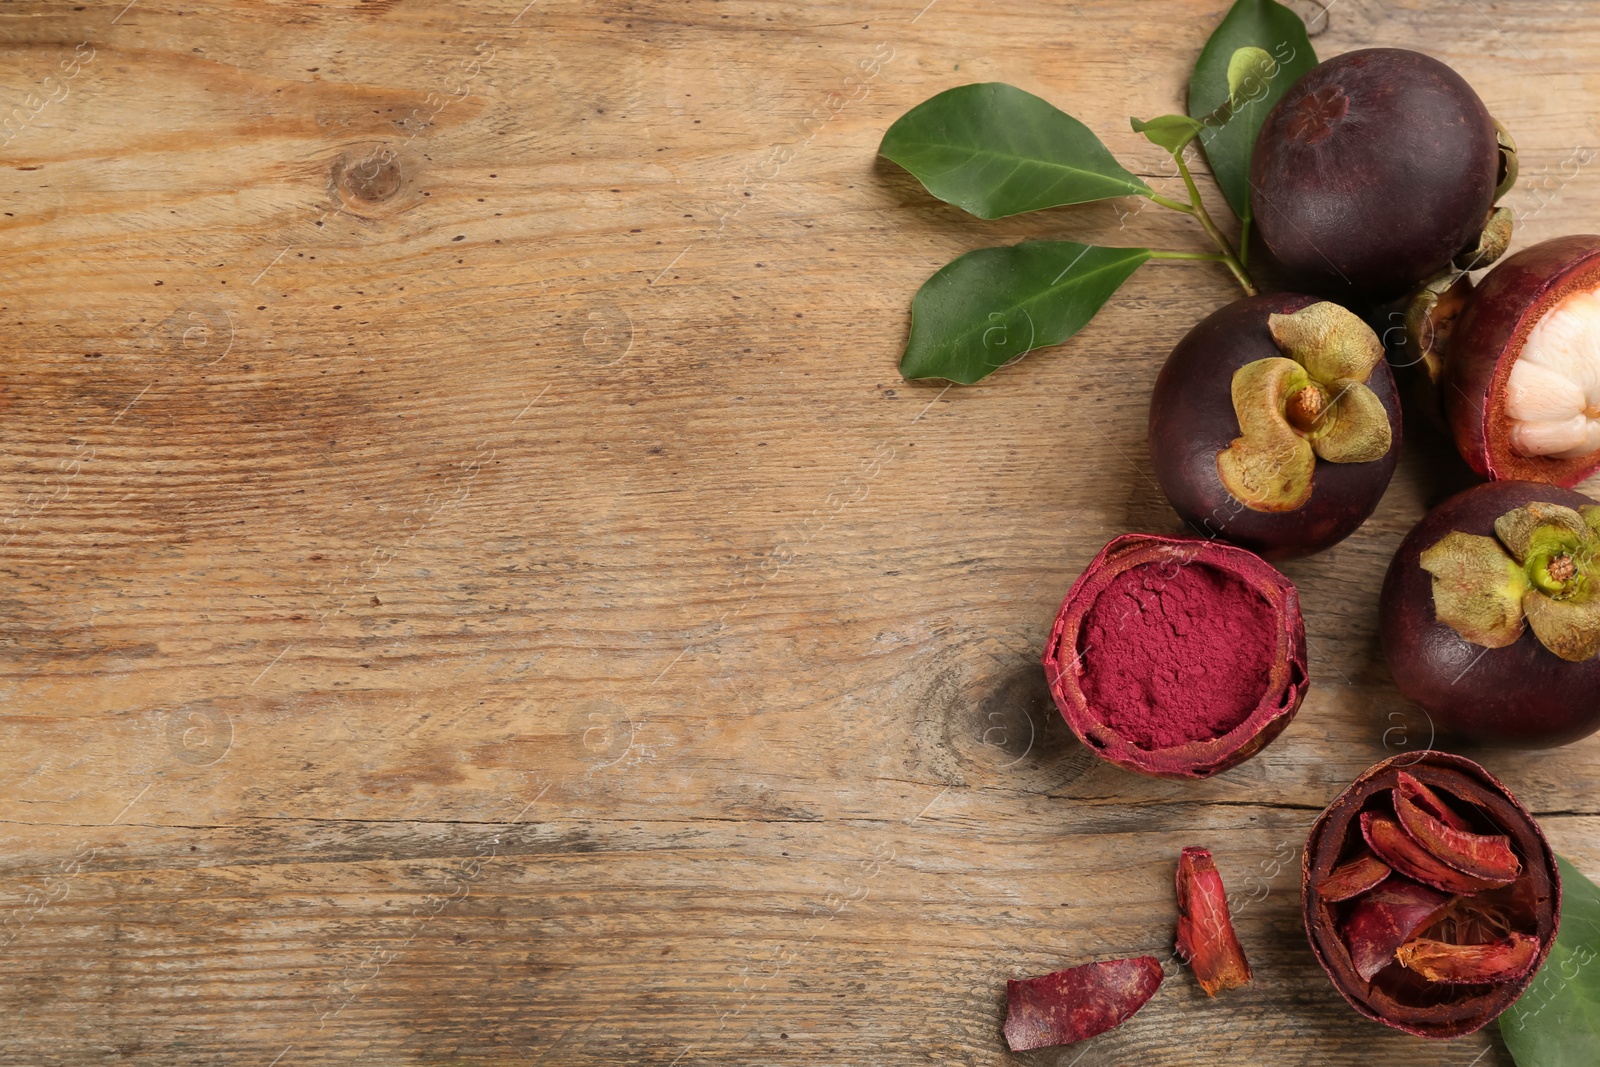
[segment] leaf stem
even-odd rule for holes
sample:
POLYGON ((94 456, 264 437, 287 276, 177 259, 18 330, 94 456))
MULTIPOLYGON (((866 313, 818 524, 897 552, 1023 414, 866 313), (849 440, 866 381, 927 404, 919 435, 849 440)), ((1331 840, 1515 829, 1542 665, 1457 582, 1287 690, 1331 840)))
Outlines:
POLYGON ((1183 252, 1152 250, 1149 255, 1153 259, 1158 259, 1215 262, 1226 262, 1225 257, 1219 253, 1183 252))
POLYGON ((1239 243, 1238 256, 1241 267, 1247 267, 1249 248, 1249 237, 1252 218, 1246 217, 1241 220, 1241 229, 1239 243))
POLYGON ((1217 227, 1204 207, 1199 191, 1181 152, 1172 154, 1190 195, 1192 212, 1221 251, 1225 263, 1248 296, 1255 296, 1258 292, 1252 280, 1225 237, 1217 227))
POLYGON ((1194 214, 1193 206, 1166 197, 1152 191, 1146 195, 1154 202, 1162 206, 1189 214, 1194 214))

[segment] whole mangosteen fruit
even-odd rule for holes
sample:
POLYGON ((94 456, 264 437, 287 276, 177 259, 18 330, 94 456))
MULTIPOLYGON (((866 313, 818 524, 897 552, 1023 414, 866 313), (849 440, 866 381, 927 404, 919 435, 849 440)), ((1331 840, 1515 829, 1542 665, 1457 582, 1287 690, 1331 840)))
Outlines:
POLYGON ((1159 778, 1206 778, 1244 762, 1277 736, 1295 715, 1308 688, 1305 630, 1296 588, 1284 575, 1249 551, 1222 542, 1129 533, 1110 541, 1073 585, 1058 612, 1042 656, 1048 685, 1065 722, 1088 749, 1118 767, 1159 778))
POLYGON ((1377 506, 1398 462, 1402 415, 1394 381, 1376 334, 1355 315, 1336 304, 1297 294, 1271 294, 1237 300, 1203 319, 1176 345, 1157 378, 1150 405, 1149 438, 1156 477, 1174 508, 1197 535, 1223 537, 1273 560, 1311 554, 1335 544, 1357 529, 1377 506))
POLYGON ((1450 67, 1416 51, 1375 47, 1343 54, 1317 65, 1300 78, 1269 112, 1254 146, 1250 173, 1255 220, 1264 246, 1298 288, 1329 296, 1383 299, 1405 294, 1449 265, 1454 258, 1477 247, 1499 190, 1509 186, 1514 150, 1472 88, 1450 67))
POLYGON ((1570 488, 1600 467, 1600 235, 1572 235, 1549 240, 1515 253, 1497 264, 1470 292, 1450 334, 1444 356, 1443 403, 1459 451, 1473 469, 1486 477, 1543 481, 1570 488))
POLYGON ((1426 710, 1439 730, 1475 742, 1549 748, 1583 738, 1600 726, 1600 504, 1575 492, 1539 482, 1499 481, 1473 487, 1436 506, 1407 536, 1393 558, 1382 589, 1380 635, 1388 663, 1402 693, 1426 710))
POLYGON ((1444 1039, 1474 1032, 1493 1020, 1524 992, 1546 960, 1559 929, 1562 889, 1557 862, 1537 821, 1500 782, 1472 760, 1435 750, 1395 756, 1369 769, 1327 807, 1313 824, 1302 856, 1302 913, 1313 952, 1340 994, 1364 1016, 1415 1036, 1444 1039))

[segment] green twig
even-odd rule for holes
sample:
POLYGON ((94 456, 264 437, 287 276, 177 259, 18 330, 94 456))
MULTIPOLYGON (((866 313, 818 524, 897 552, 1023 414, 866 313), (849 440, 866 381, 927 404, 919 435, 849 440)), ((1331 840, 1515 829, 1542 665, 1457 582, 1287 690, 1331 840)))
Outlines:
POLYGON ((1213 262, 1226 262, 1225 257, 1219 253, 1179 252, 1156 250, 1152 250, 1150 254, 1151 258, 1156 259, 1213 262))
POLYGON ((1146 194, 1153 202, 1168 208, 1186 213, 1193 214, 1194 210, 1190 205, 1171 199, 1151 191, 1146 194))
POLYGON ((1217 227, 1205 208, 1196 185, 1180 150, 1173 155, 1189 193, 1193 213, 1208 234, 1221 251, 1225 263, 1248 296, 1255 296, 1258 292, 1252 280, 1225 237, 1217 227))

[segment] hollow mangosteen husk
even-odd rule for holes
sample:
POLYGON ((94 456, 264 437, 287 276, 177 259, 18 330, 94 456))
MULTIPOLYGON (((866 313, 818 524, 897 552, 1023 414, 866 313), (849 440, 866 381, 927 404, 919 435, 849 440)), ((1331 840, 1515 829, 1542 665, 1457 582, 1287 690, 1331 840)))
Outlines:
POLYGON ((1520 455, 1512 445, 1504 398, 1507 380, 1532 328, 1570 291, 1600 287, 1600 235, 1570 235, 1545 241, 1502 259, 1478 282, 1454 327, 1444 365, 1443 404, 1459 452, 1473 470, 1484 477, 1544 482, 1570 488, 1600 467, 1600 451, 1569 459, 1520 455))
POLYGON ((1399 460, 1402 425, 1401 406, 1392 372, 1386 360, 1379 360, 1365 384, 1378 397, 1389 417, 1393 442, 1387 454, 1373 461, 1345 463, 1316 460, 1310 500, 1290 511, 1255 511, 1233 496, 1221 480, 1216 459, 1241 432, 1232 397, 1233 374, 1248 363, 1284 355, 1269 332, 1268 316, 1295 312, 1320 301, 1318 297, 1291 293, 1274 293, 1234 301, 1206 317, 1179 341, 1161 369, 1151 395, 1149 441, 1155 475, 1176 512, 1193 532, 1203 537, 1222 537, 1274 561, 1311 554, 1331 547, 1358 529, 1377 507, 1399 460))
POLYGON ((1281 733, 1298 711, 1309 685, 1305 630, 1297 590, 1289 579, 1252 552, 1223 542, 1148 534, 1124 534, 1110 541, 1078 578, 1063 601, 1045 646, 1043 663, 1052 695, 1068 727, 1091 752, 1123 769, 1155 777, 1201 780, 1229 769, 1250 758, 1281 733), (1082 648, 1084 624, 1096 600, 1121 573, 1147 563, 1165 567, 1208 566, 1231 576, 1265 601, 1277 621, 1273 657, 1262 696, 1247 717, 1223 735, 1162 748, 1145 748, 1116 733, 1083 691, 1084 660, 1082 648))
POLYGON ((1469 641, 1436 617, 1432 575, 1420 565, 1421 554, 1453 531, 1494 538, 1496 518, 1536 501, 1577 509, 1597 502, 1579 493, 1547 484, 1522 481, 1499 481, 1478 485, 1454 496, 1430 511, 1402 542, 1389 567, 1380 598, 1380 638, 1390 669, 1402 693, 1426 711, 1438 732, 1471 741, 1520 747, 1552 747, 1576 741, 1600 728, 1600 655, 1578 663, 1563 659, 1545 647, 1529 626, 1511 645, 1492 649, 1469 641))
POLYGON ((1468 758, 1435 751, 1396 755, 1369 769, 1328 806, 1311 827, 1302 861, 1302 912, 1313 953, 1340 994, 1362 1015, 1413 1035, 1431 1038, 1450 1038, 1472 1033, 1494 1019, 1526 989, 1547 957, 1560 923, 1561 885, 1555 858, 1536 820, 1496 778, 1468 758), (1324 901, 1317 887, 1340 864, 1366 851, 1358 821, 1362 811, 1382 809, 1402 770, 1457 801, 1453 806, 1473 823, 1474 832, 1505 834, 1523 864, 1521 874, 1509 887, 1477 894, 1518 932, 1539 938, 1540 948, 1533 966, 1519 978, 1488 985, 1447 985, 1430 983, 1395 963, 1378 972, 1370 983, 1358 975, 1339 929, 1356 901, 1324 901))

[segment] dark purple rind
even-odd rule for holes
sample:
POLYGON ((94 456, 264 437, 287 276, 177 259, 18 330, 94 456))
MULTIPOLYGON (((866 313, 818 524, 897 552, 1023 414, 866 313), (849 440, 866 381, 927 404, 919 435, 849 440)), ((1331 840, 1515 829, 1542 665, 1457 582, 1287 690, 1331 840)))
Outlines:
POLYGON ((1500 164, 1494 121, 1474 90, 1451 68, 1423 54, 1401 49, 1374 48, 1345 53, 1319 64, 1300 78, 1269 112, 1254 147, 1250 173, 1256 226, 1262 240, 1299 289, 1338 298, 1388 298, 1398 296, 1445 268, 1458 252, 1475 245, 1493 201, 1500 164), (1303 99, 1336 88, 1343 90, 1349 109, 1316 144, 1289 135, 1303 99))
POLYGON ((1472 1033, 1494 1019, 1525 990, 1543 964, 1560 926, 1561 882, 1554 855, 1535 819, 1498 780, 1473 761, 1456 755, 1431 750, 1392 757, 1370 768, 1328 806, 1312 825, 1302 859, 1302 912, 1313 953, 1340 994, 1363 1016, 1411 1034, 1431 1038, 1450 1038, 1472 1033), (1350 906, 1324 900, 1317 887, 1341 861, 1363 847, 1357 820, 1375 797, 1395 788, 1401 770, 1463 802, 1494 825, 1488 828, 1508 835, 1524 863, 1524 871, 1517 884, 1527 915, 1517 917, 1525 933, 1538 937, 1542 946, 1536 963, 1522 977, 1486 989, 1480 986, 1452 986, 1443 995, 1437 986, 1427 990, 1424 1004, 1407 1004, 1396 997, 1409 988, 1403 975, 1386 984, 1384 977, 1402 968, 1387 968, 1372 984, 1358 977, 1339 933, 1340 909, 1350 906))
POLYGON ((1232 402, 1232 376, 1238 368, 1259 359, 1283 356, 1267 328, 1269 315, 1290 313, 1317 302, 1319 298, 1296 294, 1272 294, 1234 301, 1203 319, 1176 345, 1157 378, 1150 403, 1149 438, 1155 475, 1173 507, 1195 535, 1225 538, 1275 561, 1322 551, 1349 536, 1370 516, 1381 499, 1398 462, 1402 434, 1401 407, 1390 366, 1381 359, 1367 381, 1388 412, 1394 443, 1385 457, 1365 463, 1316 462, 1311 500, 1292 512, 1266 512, 1249 509, 1226 489, 1217 470, 1217 457, 1241 432, 1232 402))
POLYGON ((1553 747, 1573 742, 1600 729, 1600 655, 1579 663, 1564 660, 1544 647, 1529 627, 1513 644, 1496 650, 1473 644, 1435 617, 1431 575, 1420 566, 1420 554, 1452 530, 1493 537, 1496 518, 1535 500, 1575 508, 1597 503, 1586 496, 1551 485, 1518 481, 1498 481, 1470 488, 1433 509, 1402 542, 1389 567, 1380 598, 1380 639, 1392 673, 1402 693, 1425 710, 1438 730, 1462 739, 1524 747, 1553 747))
POLYGON ((1504 383, 1533 326, 1578 280, 1600 285, 1600 235, 1571 235, 1545 241, 1504 258, 1478 283, 1452 334, 1444 369, 1442 401, 1458 451, 1475 472, 1487 478, 1533 480, 1570 488, 1600 468, 1600 452, 1569 460, 1519 456, 1509 444, 1509 422, 1503 412, 1504 383))
POLYGON ((1305 630, 1296 588, 1289 579, 1252 552, 1223 542, 1148 534, 1124 534, 1110 541, 1077 579, 1062 602, 1044 649, 1043 664, 1052 696, 1068 727, 1091 752, 1121 768, 1156 777, 1183 779, 1204 779, 1243 763, 1281 733, 1299 709, 1309 685, 1305 630), (1093 603, 1119 573, 1149 562, 1180 568, 1193 563, 1213 567, 1238 579, 1265 599, 1279 618, 1278 640, 1266 690, 1255 711, 1222 737, 1154 750, 1140 748, 1117 735, 1090 708, 1081 686, 1082 658, 1078 653, 1080 631, 1093 603))

